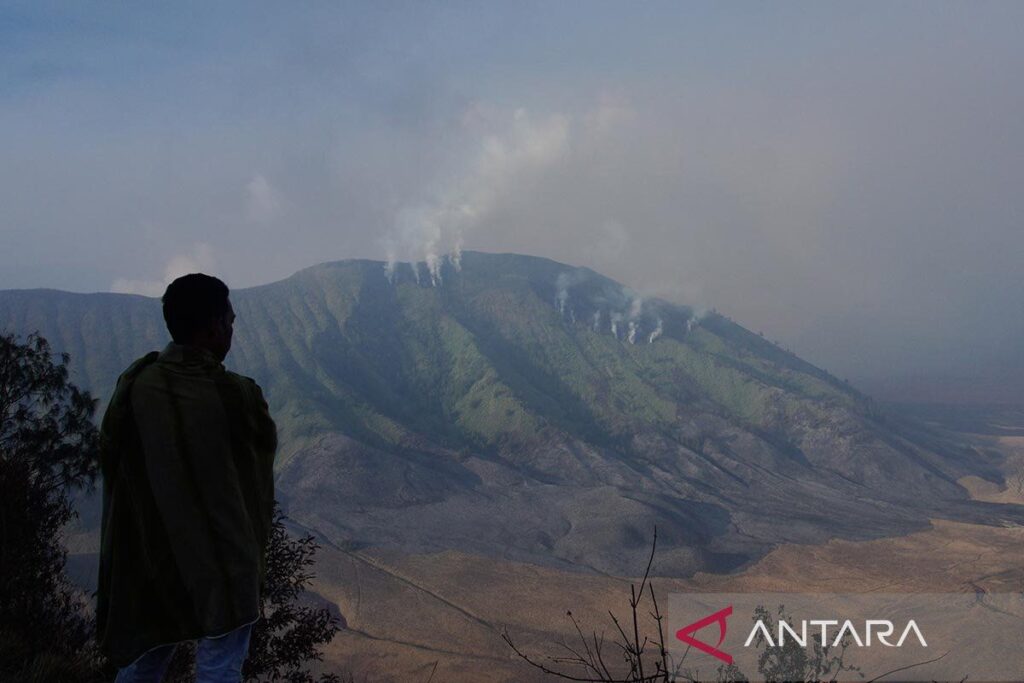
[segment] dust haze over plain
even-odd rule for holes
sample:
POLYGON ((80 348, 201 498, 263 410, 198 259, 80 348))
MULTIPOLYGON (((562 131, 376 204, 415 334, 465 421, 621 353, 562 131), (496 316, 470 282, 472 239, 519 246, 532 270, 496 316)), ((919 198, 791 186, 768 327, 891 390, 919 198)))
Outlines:
POLYGON ((591 267, 643 293, 717 310, 853 382, 922 375, 965 379, 1019 398, 1024 372, 1024 196, 1024 28, 1022 3, 890 3, 886 4, 392 4, 365 3, 312 10, 268 5, 175 5, 166 9, 7 4, 0 18, 0 287, 160 293, 170 277, 197 269, 216 272, 235 288, 271 282, 317 262, 350 258, 429 260, 459 249, 528 253, 591 267))

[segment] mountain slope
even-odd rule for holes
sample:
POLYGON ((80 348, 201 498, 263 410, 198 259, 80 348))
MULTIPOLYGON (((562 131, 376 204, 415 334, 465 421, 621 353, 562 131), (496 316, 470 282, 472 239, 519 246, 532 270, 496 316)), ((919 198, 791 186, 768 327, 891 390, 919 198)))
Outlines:
MULTIPOLYGON (((261 382, 282 435, 278 487, 292 517, 342 545, 383 547, 422 553, 446 548, 611 573, 628 573, 658 524, 661 573, 732 569, 760 555, 776 542, 819 542, 834 536, 867 538, 916 530, 936 517, 993 523, 1023 520, 1019 506, 972 502, 956 481, 967 474, 998 479, 992 458, 887 421, 868 400, 843 383, 721 316, 638 296, 595 272, 535 257, 467 252, 457 267, 448 261, 432 277, 424 265, 400 264, 389 274, 379 261, 321 263, 279 282, 231 293, 238 321, 228 366, 261 382)), ((166 342, 158 300, 135 296, 21 290, 0 292, 0 326, 23 333, 36 328, 71 355, 75 380, 107 399, 117 375, 132 359, 166 342)))

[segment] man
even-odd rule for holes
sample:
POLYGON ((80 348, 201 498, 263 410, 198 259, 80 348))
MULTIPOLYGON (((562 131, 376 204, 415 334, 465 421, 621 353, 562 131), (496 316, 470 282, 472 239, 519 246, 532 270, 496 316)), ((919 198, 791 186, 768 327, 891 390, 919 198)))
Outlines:
POLYGON ((226 370, 222 364, 231 346, 234 316, 227 286, 217 278, 197 273, 180 277, 168 286, 162 300, 164 318, 173 341, 160 352, 154 351, 134 362, 120 377, 101 425, 101 466, 103 481, 103 510, 97 612, 98 637, 101 648, 119 669, 116 683, 160 682, 178 643, 196 639, 196 681, 240 681, 252 625, 259 617, 260 596, 265 580, 265 550, 270 531, 274 495, 272 471, 278 436, 260 387, 251 379, 226 370))

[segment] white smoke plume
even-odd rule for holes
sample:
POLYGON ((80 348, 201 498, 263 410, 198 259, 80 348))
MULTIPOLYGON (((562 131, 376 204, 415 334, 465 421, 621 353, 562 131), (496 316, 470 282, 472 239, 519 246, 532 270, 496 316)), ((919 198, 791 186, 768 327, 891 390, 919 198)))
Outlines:
POLYGON ((635 320, 641 316, 643 305, 643 299, 635 295, 630 304, 629 317, 630 320, 635 320))
POLYGON ((686 329, 688 333, 700 325, 702 321, 711 311, 702 307, 691 309, 691 314, 686 323, 686 329))
POLYGON ((558 310, 560 315, 564 315, 565 308, 568 298, 568 294, 567 290, 563 288, 559 288, 556 293, 555 302, 556 307, 558 310))
POLYGON ((627 339, 630 344, 635 344, 635 339, 638 328, 637 324, 633 321, 629 321, 628 326, 628 332, 627 339))
MULTIPOLYGON (((569 288, 586 280, 588 275, 585 271, 577 269, 578 270, 560 272, 556 279, 555 286, 556 290, 555 301, 555 305, 559 312, 563 316, 570 296, 569 288)), ((575 317, 573 312, 573 322, 575 322, 575 317)))
POLYGON ((249 220, 256 222, 268 222, 280 214, 283 202, 281 193, 261 174, 256 174, 246 186, 246 209, 249 220))
POLYGON ((594 332, 597 332, 599 328, 601 317, 601 310, 596 310, 593 315, 592 328, 594 332))
POLYGON ((515 182, 524 175, 541 171, 562 157, 568 148, 569 118, 558 113, 538 120, 523 109, 516 109, 500 131, 489 134, 481 140, 478 152, 466 172, 452 181, 433 201, 404 209, 398 214, 393 231, 382 240, 387 256, 386 272, 393 275, 396 261, 425 261, 433 285, 441 282, 441 268, 445 254, 456 271, 461 267, 461 253, 466 234, 490 213, 515 182))
POLYGON ((178 277, 195 272, 204 272, 208 274, 216 270, 216 259, 212 248, 208 243, 194 243, 192 252, 173 256, 165 265, 162 278, 149 280, 137 280, 122 278, 118 278, 111 284, 110 291, 118 293, 131 293, 154 297, 162 296, 168 284, 178 277))
POLYGON ((618 340, 618 325, 622 320, 622 315, 617 312, 613 312, 610 316, 610 326, 611 334, 618 340))
POLYGON ((648 344, 653 343, 653 341, 662 335, 663 331, 663 322, 661 318, 658 318, 655 330, 651 332, 648 338, 648 344))

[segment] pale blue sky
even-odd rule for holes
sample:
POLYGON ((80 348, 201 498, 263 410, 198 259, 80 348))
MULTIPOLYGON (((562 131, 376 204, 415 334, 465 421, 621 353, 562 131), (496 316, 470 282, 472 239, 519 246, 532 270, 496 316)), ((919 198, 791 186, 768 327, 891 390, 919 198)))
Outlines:
POLYGON ((1024 2, 668 3, 76 3, 25 2, 0 8, 0 288, 52 287, 77 291, 158 291, 172 272, 198 268, 218 273, 234 288, 274 281, 313 263, 350 257, 417 258, 454 247, 532 253, 595 268, 643 292, 719 309, 840 374, 873 378, 893 371, 998 376, 1024 368, 1024 281, 1019 262, 1024 250, 1024 2))

